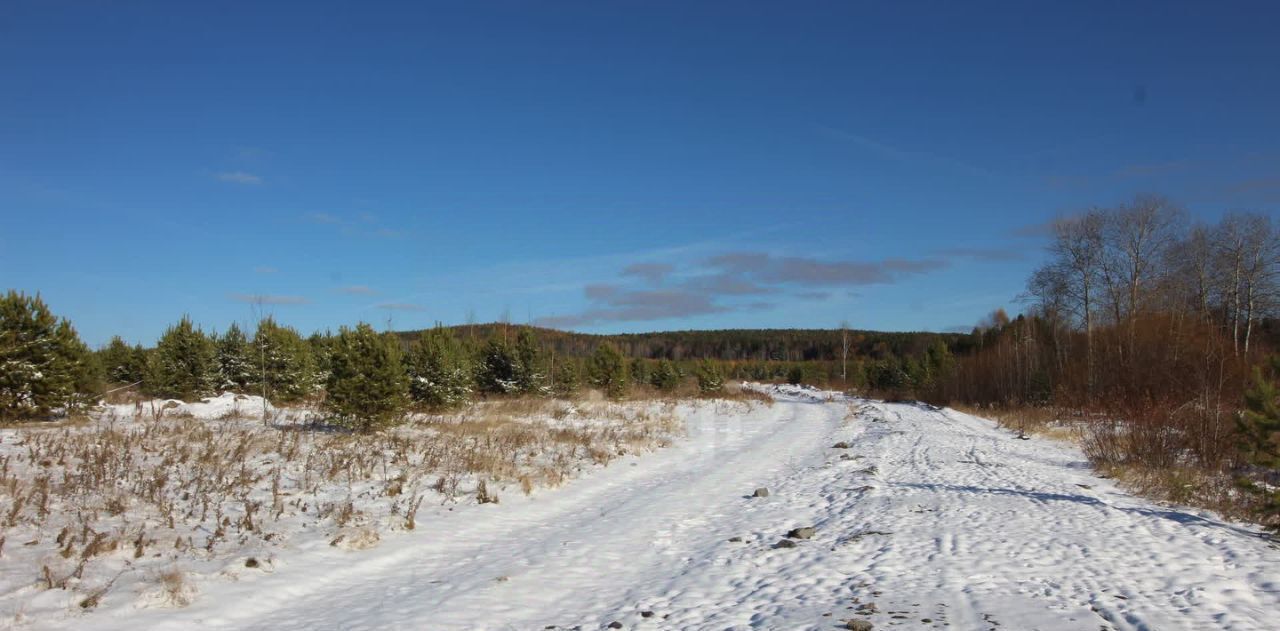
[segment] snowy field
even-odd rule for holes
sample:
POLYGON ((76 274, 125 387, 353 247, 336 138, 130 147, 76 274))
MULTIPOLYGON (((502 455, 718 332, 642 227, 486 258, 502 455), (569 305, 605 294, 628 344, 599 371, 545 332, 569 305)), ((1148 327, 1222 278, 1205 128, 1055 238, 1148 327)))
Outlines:
MULTIPOLYGON (((1128 495, 1092 473, 1076 448, 1040 439, 1020 440, 986 420, 948 410, 846 399, 794 388, 781 388, 775 404, 681 404, 675 411, 688 433, 668 448, 619 456, 606 466, 592 466, 562 485, 524 493, 504 491, 499 504, 433 502, 419 511, 416 530, 391 533, 370 549, 348 549, 306 536, 270 551, 272 563, 223 573, 199 582, 199 596, 186 606, 151 606, 135 594, 119 593, 88 614, 67 603, 60 610, 10 611, 27 628, 140 629, 601 629, 615 623, 635 629, 838 629, 862 619, 880 629, 1280 629, 1280 550, 1248 526, 1222 522, 1210 514, 1163 506, 1128 495), (786 538, 790 530, 812 526, 810 538, 786 538), (768 497, 751 497, 756 487, 768 487, 768 497)), ((6 569, 4 603, 17 608, 19 587, 6 569)), ((9 541, 3 564, 23 544, 9 541)))

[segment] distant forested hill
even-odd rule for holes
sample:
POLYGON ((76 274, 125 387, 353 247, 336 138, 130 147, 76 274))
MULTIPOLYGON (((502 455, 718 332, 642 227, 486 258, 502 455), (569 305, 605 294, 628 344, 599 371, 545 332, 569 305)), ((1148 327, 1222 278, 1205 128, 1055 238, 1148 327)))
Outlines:
MULTIPOLYGON (((634 358, 684 360, 705 358, 732 361, 831 361, 840 359, 842 347, 842 331, 835 329, 747 329, 698 330, 602 335, 571 332, 515 324, 487 323, 449 327, 459 338, 480 341, 505 334, 512 339, 522 329, 532 329, 543 348, 563 356, 586 357, 602 342, 611 342, 625 354, 634 358)), ((942 340, 954 354, 964 354, 975 339, 968 334, 921 332, 883 332, 850 330, 850 355, 880 359, 888 357, 920 356, 938 340, 942 340)), ((398 333, 406 342, 417 337, 419 330, 398 333)))

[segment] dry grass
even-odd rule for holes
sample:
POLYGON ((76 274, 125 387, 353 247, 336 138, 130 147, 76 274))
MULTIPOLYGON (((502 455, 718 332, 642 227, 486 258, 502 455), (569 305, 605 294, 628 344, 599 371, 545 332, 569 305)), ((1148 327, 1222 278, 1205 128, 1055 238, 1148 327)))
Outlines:
MULTIPOLYGON (((21 562, 31 562, 30 577, 44 589, 64 589, 79 593, 83 609, 96 608, 120 572, 174 565, 183 559, 208 560, 279 546, 291 538, 313 533, 354 549, 376 545, 381 531, 416 529, 422 503, 497 503, 505 492, 533 493, 537 487, 556 486, 585 467, 604 464, 619 456, 665 445, 680 428, 671 403, 629 404, 532 399, 485 401, 453 414, 414 416, 401 428, 371 435, 349 434, 314 422, 310 415, 276 413, 276 423, 237 419, 201 420, 140 404, 135 417, 131 405, 87 422, 12 429, 0 437, 0 556, 9 557, 15 545, 22 545, 21 562)), ((185 606, 195 594, 180 574, 159 573, 155 582, 168 606, 185 606)))
POLYGON ((1226 470, 1187 463, 1151 464, 1123 455, 1137 450, 1126 445, 1127 441, 1143 440, 1143 435, 1125 430, 1125 425, 1051 408, 1023 407, 977 407, 954 405, 955 409, 972 415, 990 419, 1009 429, 1074 444, 1082 449, 1101 476, 1114 479, 1126 491, 1162 502, 1211 510, 1227 518, 1257 521, 1259 498, 1243 492, 1237 487, 1231 474, 1226 470))
POLYGON ((969 406, 956 404, 952 408, 965 413, 995 421, 1001 426, 1025 435, 1032 435, 1080 445, 1083 435, 1079 419, 1056 408, 1022 406, 1004 407, 969 406))
POLYGON ((1154 468, 1136 464, 1100 464, 1097 469, 1105 477, 1114 478, 1120 486, 1131 492, 1163 502, 1212 510, 1226 518, 1260 523, 1265 526, 1276 527, 1274 522, 1258 522, 1261 498, 1240 490, 1229 473, 1195 467, 1154 468))

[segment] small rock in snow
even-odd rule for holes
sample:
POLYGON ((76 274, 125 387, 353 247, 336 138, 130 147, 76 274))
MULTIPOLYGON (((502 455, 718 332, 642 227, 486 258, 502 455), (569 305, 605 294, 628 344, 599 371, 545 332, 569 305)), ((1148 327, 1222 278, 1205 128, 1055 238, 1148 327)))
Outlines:
POLYGON ((614 622, 609 623, 608 628, 613 629, 619 629, 623 628, 623 624, 622 623, 618 621, 614 621, 614 622))
POLYGON ((732 542, 741 542, 743 541, 742 537, 738 536, 736 536, 731 538, 727 541, 732 542))
POLYGON ((640 615, 641 615, 642 618, 649 618, 654 616, 654 612, 653 611, 645 610, 647 611, 642 611, 640 615))
POLYGON ((871 622, 864 620, 849 620, 846 624, 846 628, 852 631, 872 631, 873 627, 871 622))
POLYGON ((756 488, 753 494, 753 497, 767 497, 771 494, 768 489, 764 487, 756 488))
POLYGON ((851 447, 847 442, 841 441, 834 444, 832 448, 839 449, 848 449, 851 447))
POLYGON ((780 548, 794 548, 798 545, 789 539, 781 539, 773 546, 775 549, 780 548))
POLYGON ((791 530, 787 533, 786 537, 794 539, 810 539, 816 534, 816 530, 811 527, 802 527, 791 530))

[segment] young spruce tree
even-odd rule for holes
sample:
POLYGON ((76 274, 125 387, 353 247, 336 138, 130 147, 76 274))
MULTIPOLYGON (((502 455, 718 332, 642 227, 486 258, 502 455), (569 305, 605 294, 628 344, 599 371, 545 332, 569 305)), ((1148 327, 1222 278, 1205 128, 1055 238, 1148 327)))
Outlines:
POLYGON ((184 316, 179 323, 168 328, 158 342, 154 355, 155 365, 149 375, 150 379, 146 386, 149 393, 159 396, 189 401, 210 395, 216 390, 219 382, 216 349, 213 341, 191 322, 190 317, 184 316))
POLYGON ((217 340, 216 349, 218 368, 218 387, 223 390, 239 393, 250 392, 250 387, 254 382, 254 364, 248 339, 236 323, 232 323, 229 329, 217 340))
POLYGON ((454 335, 438 324, 434 329, 422 332, 412 345, 406 358, 406 366, 410 382, 410 393, 414 400, 432 408, 448 408, 464 404, 470 398, 472 390, 473 371, 466 353, 454 335))
POLYGON ((254 379, 253 391, 257 394, 263 391, 268 399, 277 402, 291 402, 305 397, 314 390, 314 366, 309 346, 294 329, 278 325, 272 318, 268 317, 259 323, 252 345, 250 358, 253 365, 254 379))
POLYGON ((695 372, 700 392, 704 394, 712 394, 721 392, 723 390, 724 380, 723 374, 716 363, 709 359, 705 359, 700 362, 695 372))
POLYGON ((609 398, 620 398, 626 393, 627 379, 627 363, 616 347, 611 344, 606 343, 598 346, 589 360, 587 368, 589 384, 602 389, 609 398))
POLYGON ((581 372, 579 360, 569 357, 565 357, 556 361, 554 366, 553 383, 553 390, 555 395, 563 397, 570 397, 577 393, 581 384, 581 372))
POLYGON ((666 359, 661 359, 656 365, 650 373, 649 378, 650 385, 659 391, 668 392, 674 391, 679 385, 682 379, 682 375, 673 363, 666 359))
POLYGON ((107 346, 97 353, 104 372, 104 377, 109 383, 118 384, 132 384, 142 380, 145 373, 145 353, 140 346, 129 346, 120 336, 114 336, 110 341, 107 346))
POLYGON ((399 342, 392 334, 380 335, 370 326, 362 323, 354 329, 342 328, 334 343, 330 360, 331 368, 326 387, 325 407, 338 423, 355 431, 366 432, 390 425, 400 420, 408 401, 408 379, 404 369, 399 342))
POLYGON ((492 337, 482 350, 476 370, 476 381, 481 391, 493 394, 508 394, 520 391, 520 374, 519 359, 502 337, 492 337))
POLYGON ((517 390, 522 393, 544 395, 549 393, 546 383, 547 379, 543 356, 537 338, 530 328, 522 328, 518 333, 514 351, 516 362, 516 374, 517 390))
POLYGON ((59 409, 70 410, 89 402, 95 374, 94 366, 90 361, 90 353, 67 320, 56 318, 38 296, 32 297, 10 290, 0 301, 0 419, 7 420, 22 418, 44 417, 59 409))
POLYGON ((1261 368, 1255 368, 1252 387, 1246 394, 1245 409, 1238 418, 1237 425, 1241 455, 1248 464, 1260 469, 1261 476, 1243 475, 1237 479, 1242 488, 1261 498, 1260 514, 1264 523, 1274 530, 1280 530, 1280 489, 1273 485, 1259 484, 1255 477, 1267 477, 1280 470, 1280 382, 1280 354, 1270 359, 1270 379, 1261 368))

